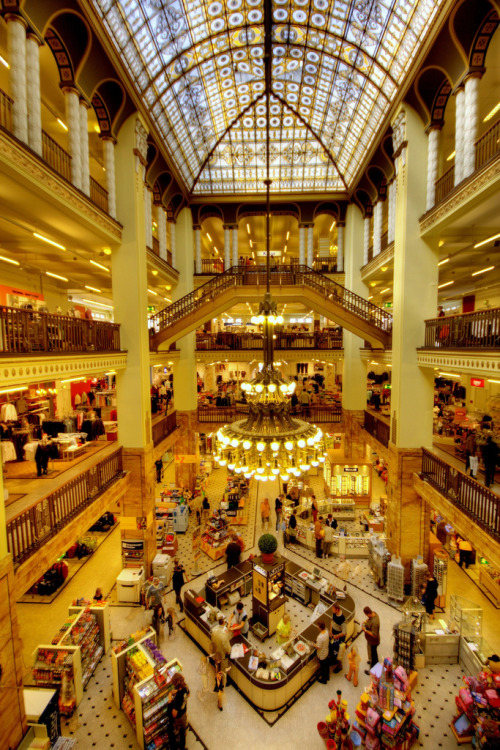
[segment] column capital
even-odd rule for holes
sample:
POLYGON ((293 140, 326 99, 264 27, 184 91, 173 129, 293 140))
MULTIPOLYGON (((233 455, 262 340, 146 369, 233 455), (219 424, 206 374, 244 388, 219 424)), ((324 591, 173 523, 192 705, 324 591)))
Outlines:
POLYGON ((200 231, 201 229, 201 225, 199 224, 193 224, 193 230, 195 230, 196 232, 196 230, 200 231))
POLYGON ((452 96, 455 96, 464 91, 465 85, 465 80, 463 77, 458 84, 456 86, 451 93, 452 96))
POLYGON ((112 145, 116 145, 117 141, 117 139, 113 136, 109 134, 107 134, 99 133, 99 138, 104 142, 110 142, 114 144, 112 145))
POLYGON ((39 47, 43 46, 43 42, 35 32, 31 30, 28 30, 26 36, 27 40, 34 41, 37 43, 39 47))
POLYGON ((302 228, 307 228, 314 227, 314 222, 299 222, 299 229, 302 228))
POLYGON ((63 94, 68 94, 73 93, 79 96, 80 98, 80 93, 78 89, 75 85, 66 83, 59 83, 60 87, 63 94))
POLYGON ((25 30, 28 28, 28 24, 22 15, 18 12, 18 13, 11 11, 5 13, 4 18, 6 23, 11 22, 17 22, 24 26, 25 30))
POLYGON ((230 229, 238 229, 238 224, 234 223, 227 223, 223 224, 223 226, 224 231, 226 229, 232 230, 230 229))
POLYGON ((345 221, 337 221, 337 228, 345 228, 345 221))
POLYGON ((394 119, 391 123, 393 133, 392 136, 394 153, 392 158, 395 160, 400 156, 402 151, 407 145, 406 111, 404 107, 400 106, 394 119))
POLYGON ((431 132, 437 130, 437 131, 441 131, 444 124, 444 122, 442 121, 431 121, 427 127, 425 128, 425 132, 427 135, 431 132))
POLYGON ((481 79, 484 74, 486 69, 483 67, 477 67, 469 70, 466 74, 463 79, 465 85, 469 79, 476 78, 481 79))
POLYGON ((85 106, 87 110, 87 111, 91 108, 91 104, 80 94, 80 97, 79 104, 85 106))
POLYGON ((176 223, 175 219, 167 216, 167 223, 175 225, 176 223))

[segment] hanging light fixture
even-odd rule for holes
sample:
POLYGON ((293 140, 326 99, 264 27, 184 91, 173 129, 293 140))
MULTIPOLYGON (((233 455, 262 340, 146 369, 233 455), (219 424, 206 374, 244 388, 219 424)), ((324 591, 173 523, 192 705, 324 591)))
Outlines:
POLYGON ((214 456, 216 463, 248 478, 254 477, 260 481, 273 481, 279 476, 283 482, 296 477, 325 461, 326 456, 323 433, 319 428, 291 415, 290 398, 295 389, 295 382, 287 383, 275 368, 273 357, 273 326, 283 324, 283 317, 278 314, 276 304, 270 293, 270 166, 269 102, 271 87, 271 18, 270 3, 266 3, 265 56, 266 100, 266 197, 266 291, 264 299, 260 304, 258 316, 252 317, 252 323, 263 325, 263 365, 255 379, 241 385, 249 405, 249 413, 247 417, 220 428, 216 434, 214 456))

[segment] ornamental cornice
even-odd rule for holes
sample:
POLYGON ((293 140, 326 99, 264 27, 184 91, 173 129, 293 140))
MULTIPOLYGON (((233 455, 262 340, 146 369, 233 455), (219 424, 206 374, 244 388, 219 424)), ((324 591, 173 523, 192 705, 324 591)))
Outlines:
POLYGON ((484 189, 500 175, 500 154, 491 165, 484 167, 459 184, 449 195, 426 213, 420 220, 420 231, 422 235, 444 219, 449 217, 452 212, 460 209, 463 210, 467 201, 472 198, 477 200, 479 192, 484 189))
POLYGON ((380 267, 392 261, 394 257, 394 242, 391 242, 382 252, 361 268, 361 279, 364 281, 370 277, 374 273, 380 270, 380 267))
POLYGON ((369 362, 375 359, 380 364, 392 364, 392 349, 384 350, 379 350, 368 348, 361 348, 360 353, 361 359, 369 362))
POLYGON ((57 199, 62 203, 65 210, 72 209, 80 216, 84 217, 105 232, 108 238, 121 242, 122 234, 122 228, 120 224, 100 209, 88 198, 55 172, 52 168, 37 155, 4 131, 0 131, 0 161, 9 163, 9 167, 17 172, 22 173, 27 182, 36 183, 37 189, 57 199))
MULTIPOLYGON (((292 350, 286 349, 274 349, 275 361, 285 360, 287 363, 294 362, 314 361, 321 362, 339 362, 343 360, 344 356, 343 349, 336 350, 310 349, 296 349, 292 350)), ((257 360, 262 360, 262 350, 243 350, 239 351, 231 350, 196 350, 196 361, 202 363, 250 362, 257 360)))
POLYGON ((500 352, 496 350, 482 352, 474 351, 449 351, 426 349, 419 349, 417 352, 417 364, 422 367, 454 368, 464 372, 469 372, 487 377, 490 376, 496 379, 500 379, 500 352))
POLYGON ((150 352, 150 366, 155 366, 162 365, 166 366, 168 362, 178 362, 180 357, 180 353, 177 349, 176 351, 170 351, 150 352))
POLYGON ((6 358, 0 358, 0 386, 4 387, 84 376, 85 375, 99 375, 109 370, 124 369, 127 365, 127 352, 97 354, 85 353, 72 355, 67 353, 59 355, 50 354, 44 354, 37 356, 33 354, 22 356, 6 358))

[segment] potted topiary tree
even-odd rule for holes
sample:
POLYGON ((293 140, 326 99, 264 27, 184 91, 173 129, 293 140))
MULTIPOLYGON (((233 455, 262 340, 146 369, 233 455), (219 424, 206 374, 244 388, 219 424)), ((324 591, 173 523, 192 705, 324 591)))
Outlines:
POLYGON ((274 552, 277 550, 278 544, 277 538, 272 534, 266 533, 261 535, 258 541, 258 547, 262 555, 262 559, 264 563, 272 563, 274 560, 274 552))

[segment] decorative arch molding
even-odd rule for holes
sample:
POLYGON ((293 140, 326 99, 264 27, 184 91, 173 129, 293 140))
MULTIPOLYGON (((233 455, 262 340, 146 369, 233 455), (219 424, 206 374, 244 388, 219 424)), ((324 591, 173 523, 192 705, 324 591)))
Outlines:
POLYGON ((431 124, 437 124, 441 125, 444 123, 444 119, 447 103, 448 105, 449 98, 452 92, 452 86, 450 81, 447 78, 441 85, 435 96, 431 110, 431 124))
POLYGON ((153 199, 155 205, 160 205, 164 206, 164 199, 166 192, 172 184, 173 180, 172 176, 169 172, 165 171, 158 175, 153 185, 153 199))
POLYGON ((373 187, 376 193, 377 200, 385 200, 387 193, 387 180, 385 172, 378 165, 370 164, 366 170, 366 178, 373 187))
POLYGON ((108 78, 101 81, 95 89, 91 99, 103 135, 109 135, 116 139, 117 132, 116 127, 118 121, 124 109, 126 101, 126 92, 121 83, 117 80, 113 78, 108 78), (97 96, 105 111, 100 114, 107 116, 109 123, 109 128, 106 133, 101 126, 101 115, 99 115, 93 98, 97 96))
POLYGON ((111 136, 111 119, 107 107, 99 93, 95 92, 92 96, 91 103, 97 118, 101 136, 111 136))
POLYGON ((317 204, 314 210, 313 215, 314 220, 321 215, 330 215, 338 221, 344 221, 346 211, 345 202, 335 202, 329 201, 327 202, 322 202, 317 204))
POLYGON ((353 195, 353 199, 356 203, 361 209, 365 217, 372 217, 373 213, 373 205, 371 197, 369 193, 365 189, 360 188, 355 191, 353 195))
MULTIPOLYGON (((300 221, 301 212, 299 204, 294 203, 271 203, 271 215, 278 216, 292 216, 298 221, 300 221)), ((266 214, 266 207, 264 203, 260 203, 258 204, 244 204, 240 206, 237 212, 237 222, 245 218, 253 216, 261 216, 266 214)))
MULTIPOLYGON (((464 73, 469 67, 475 44, 479 36, 479 32, 493 11, 494 5, 490 0, 461 0, 455 7, 450 15, 449 22, 450 33, 453 38, 464 61, 464 73)), ((489 39, 486 45, 486 50, 489 43, 489 39)), ((481 67, 476 65, 473 67, 481 67)))
POLYGON ((75 86, 75 76, 71 58, 67 51, 65 46, 58 34, 52 28, 48 28, 45 34, 45 41, 52 52, 59 71, 60 81, 61 85, 75 86))
POLYGON ((493 36, 497 29, 500 19, 499 14, 497 10, 492 10, 483 22, 477 33, 472 46, 469 63, 471 69, 483 69, 485 66, 485 60, 489 45, 493 36))
POLYGON ((184 206, 186 202, 184 196, 180 193, 175 193, 171 199, 168 207, 167 208, 167 218, 169 218, 169 213, 168 209, 170 208, 173 222, 175 221, 179 213, 184 206))
POLYGON ((192 206, 193 216, 193 223, 201 225, 206 220, 210 218, 216 218, 221 220, 223 224, 227 223, 224 213, 221 207, 210 203, 200 205, 198 206, 192 206))
POLYGON ((52 51, 59 69, 61 84, 66 85, 76 85, 78 75, 88 58, 92 44, 92 36, 90 28, 85 19, 78 13, 70 9, 66 9, 54 14, 48 20, 44 36, 45 40, 52 51))

